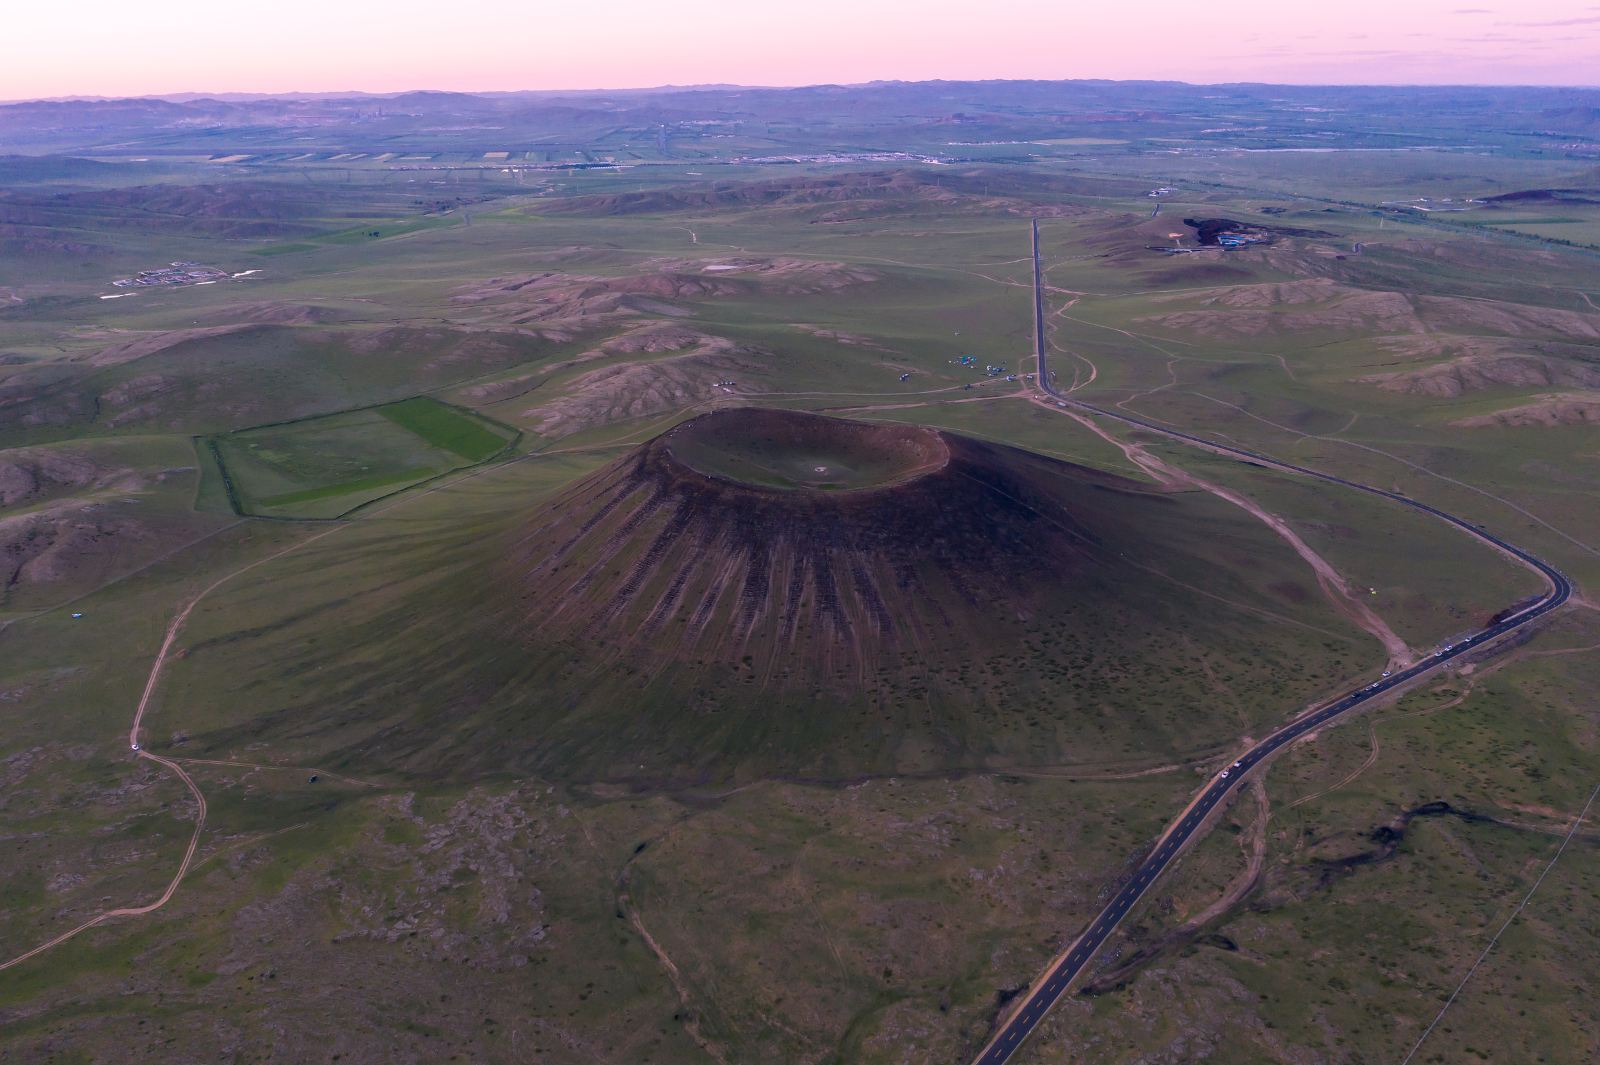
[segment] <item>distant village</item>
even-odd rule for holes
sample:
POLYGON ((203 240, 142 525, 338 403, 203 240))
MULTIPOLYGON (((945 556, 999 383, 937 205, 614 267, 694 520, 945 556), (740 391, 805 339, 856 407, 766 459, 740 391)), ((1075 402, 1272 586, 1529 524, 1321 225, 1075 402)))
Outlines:
MULTIPOLYGON (((985 364, 984 369, 984 377, 993 378, 1003 376, 1006 382, 1017 382, 1019 374, 1007 373, 1005 366, 1001 364, 985 364)), ((949 360, 952 364, 965 367, 976 368, 976 356, 972 354, 961 354, 949 360)), ((1034 374, 1022 375, 1024 380, 1030 382, 1034 380, 1034 374)), ((907 380, 911 375, 907 374, 901 377, 902 381, 907 380)), ((963 387, 969 390, 974 386, 967 384, 963 387)))
POLYGON ((123 288, 142 286, 199 284, 213 283, 231 276, 227 272, 193 262, 180 261, 170 263, 167 267, 143 271, 135 277, 115 280, 111 283, 116 287, 123 288))
POLYGON ((1477 199, 1467 198, 1456 199, 1449 197, 1439 198, 1419 197, 1411 200, 1391 200, 1381 201, 1384 207, 1412 209, 1423 212, 1459 212, 1471 210, 1484 205, 1485 201, 1477 199))

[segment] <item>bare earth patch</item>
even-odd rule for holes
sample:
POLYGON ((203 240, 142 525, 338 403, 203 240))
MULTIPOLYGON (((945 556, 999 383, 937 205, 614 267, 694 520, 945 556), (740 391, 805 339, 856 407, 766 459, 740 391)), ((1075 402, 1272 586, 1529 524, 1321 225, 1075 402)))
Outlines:
MULTIPOLYGON (((751 379, 767 370, 770 353, 718 337, 702 336, 694 350, 665 358, 597 368, 576 378, 566 393, 547 404, 524 412, 541 434, 564 435, 623 419, 647 416, 682 407, 684 403, 753 391, 751 379)), ((597 359, 607 353, 603 350, 589 355, 597 359)))
POLYGON ((1408 298, 1401 293, 1353 289, 1324 282, 1298 282, 1271 286, 1246 286, 1217 290, 1201 301, 1212 309, 1184 311, 1139 318, 1139 322, 1179 333, 1191 333, 1215 339, 1248 338, 1319 331, 1361 332, 1386 334, 1423 332, 1425 328, 1408 298))
POLYGON ((892 352, 893 350, 867 337, 861 335, 803 323, 793 323, 795 328, 818 338, 852 346, 883 352, 892 352))
POLYGON ((1579 388, 1600 388, 1600 367, 1541 355, 1499 353, 1466 355, 1449 361, 1417 369, 1365 376, 1359 380, 1391 392, 1440 397, 1454 397, 1469 392, 1500 388, 1556 387, 1579 388))
POLYGON ((1600 424, 1600 392, 1582 393, 1558 393, 1539 396, 1533 402, 1485 414, 1454 420, 1450 425, 1467 428, 1553 426, 1587 424, 1600 424))
POLYGON ((149 478, 135 470, 98 461, 81 452, 65 448, 15 448, 0 454, 0 507, 21 506, 65 491, 84 490, 119 492, 136 491, 148 483, 149 478))

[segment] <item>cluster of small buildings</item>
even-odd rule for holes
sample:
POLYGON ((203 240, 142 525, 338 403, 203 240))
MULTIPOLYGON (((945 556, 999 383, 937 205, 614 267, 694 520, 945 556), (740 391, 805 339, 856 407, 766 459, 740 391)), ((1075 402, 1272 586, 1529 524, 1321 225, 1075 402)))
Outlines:
MULTIPOLYGON (((1269 242, 1269 235, 1259 232, 1240 232, 1224 231, 1216 235, 1216 246, 1226 249, 1242 247, 1269 242)), ((1167 235, 1175 242, 1172 246, 1146 245, 1146 249, 1168 255, 1187 255, 1205 249, 1185 246, 1183 233, 1171 233, 1167 235)))
POLYGON ((1172 188, 1163 186, 1150 191, 1147 195, 1152 198, 1157 198, 1166 196, 1172 193, 1172 188))
POLYGON ((1436 198, 1420 197, 1413 200, 1397 201, 1383 201, 1382 206, 1415 210, 1423 212, 1460 212, 1470 210, 1482 205, 1483 201, 1469 198, 1456 199, 1451 197, 1436 198))
POLYGON ((877 151, 873 152, 834 152, 751 157, 747 156, 736 156, 730 161, 735 164, 771 165, 776 164, 808 164, 823 165, 915 162, 934 165, 944 164, 950 161, 939 157, 906 152, 877 151))
POLYGON ((123 288, 144 286, 198 284, 213 283, 229 276, 226 272, 193 262, 179 261, 170 263, 167 267, 140 272, 136 277, 116 280, 111 284, 123 288))
MULTIPOLYGON (((960 366, 975 367, 975 355, 969 354, 962 354, 949 361, 960 366)), ((1005 372, 1003 364, 990 365, 986 364, 984 368, 986 376, 994 377, 1005 372)))
MULTIPOLYGON (((950 360, 954 364, 961 366, 976 367, 975 355, 969 354, 962 354, 950 360)), ((1005 373, 1003 364, 992 365, 986 364, 984 368, 986 376, 992 377, 1005 373)))
MULTIPOLYGON (((985 364, 984 369, 986 377, 998 377, 1004 375, 1004 379, 1009 382, 1014 382, 1018 381, 1018 375, 1014 373, 1007 374, 1006 369, 1003 364, 985 364)), ((969 354, 964 354, 951 359, 951 363, 959 366, 976 367, 976 356, 969 354)), ((1026 374, 1023 379, 1031 382, 1034 378, 1034 374, 1026 374)), ((964 386, 970 390, 971 384, 964 386)))

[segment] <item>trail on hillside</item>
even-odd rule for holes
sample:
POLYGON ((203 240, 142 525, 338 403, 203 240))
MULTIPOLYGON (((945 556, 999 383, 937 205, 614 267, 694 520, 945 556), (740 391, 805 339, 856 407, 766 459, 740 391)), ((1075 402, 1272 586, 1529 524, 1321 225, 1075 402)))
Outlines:
MULTIPOLYGON (((208 814, 205 797, 191 776, 176 762, 146 750, 137 750, 137 756, 158 763, 176 775, 190 791, 197 803, 195 823, 187 849, 176 872, 160 897, 147 905, 111 908, 35 947, 0 964, 1 972, 39 955, 114 917, 146 915, 168 904, 191 867, 208 814)), ((194 609, 213 592, 244 574, 359 524, 357 522, 340 523, 228 572, 188 599, 170 622, 144 685, 127 738, 130 746, 137 745, 142 723, 161 678, 175 641, 194 609)), ((416 493, 402 495, 368 513, 368 519, 403 504, 498 469, 509 463, 476 467, 455 478, 440 481, 416 493)), ((614 445, 607 443, 575 448, 528 453, 509 461, 514 462, 578 451, 603 450, 614 445)), ((340 778, 372 787, 369 782, 340 778)), ((234 764, 214 759, 211 764, 234 764)), ((192 759, 199 764, 209 760, 192 759)))
POLYGON ((1346 578, 1282 519, 1241 493, 1201 478, 1166 461, 1136 442, 1121 439, 1087 416, 1071 409, 1055 408, 1043 400, 1035 400, 1039 405, 1065 414, 1123 452, 1126 457, 1164 487, 1171 489, 1194 488, 1209 492, 1244 510, 1263 523, 1282 539, 1312 568, 1319 586, 1332 606, 1382 643, 1391 665, 1415 660, 1415 652, 1362 598, 1355 594, 1346 578))
POLYGON ((178 869, 160 897, 144 906, 115 908, 107 910, 46 942, 22 954, 0 964, 0 971, 10 968, 42 953, 114 917, 144 915, 163 907, 173 896, 182 880, 191 867, 205 822, 207 811, 206 800, 192 778, 176 763, 150 752, 140 751, 139 757, 161 764, 176 774, 188 788, 198 804, 194 827, 188 846, 178 869))

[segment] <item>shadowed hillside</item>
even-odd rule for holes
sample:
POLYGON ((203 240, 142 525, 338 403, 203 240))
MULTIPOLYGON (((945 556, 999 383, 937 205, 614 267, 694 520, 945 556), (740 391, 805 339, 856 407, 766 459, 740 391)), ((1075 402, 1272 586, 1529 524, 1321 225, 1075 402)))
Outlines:
POLYGON ((692 419, 557 493, 549 503, 514 504, 493 530, 461 524, 385 544, 381 574, 333 562, 306 576, 308 596, 338 598, 273 622, 279 595, 259 605, 252 655, 240 657, 227 636, 198 645, 184 663, 237 719, 193 723, 190 746, 230 751, 273 733, 314 757, 430 775, 514 771, 663 783, 784 774, 832 778, 982 765, 1056 764, 1190 747, 1219 729, 1246 729, 1316 691, 1361 644, 1313 593, 1303 565, 1253 519, 1205 494, 1172 493, 1017 449, 933 430, 767 410, 732 410, 692 419))

